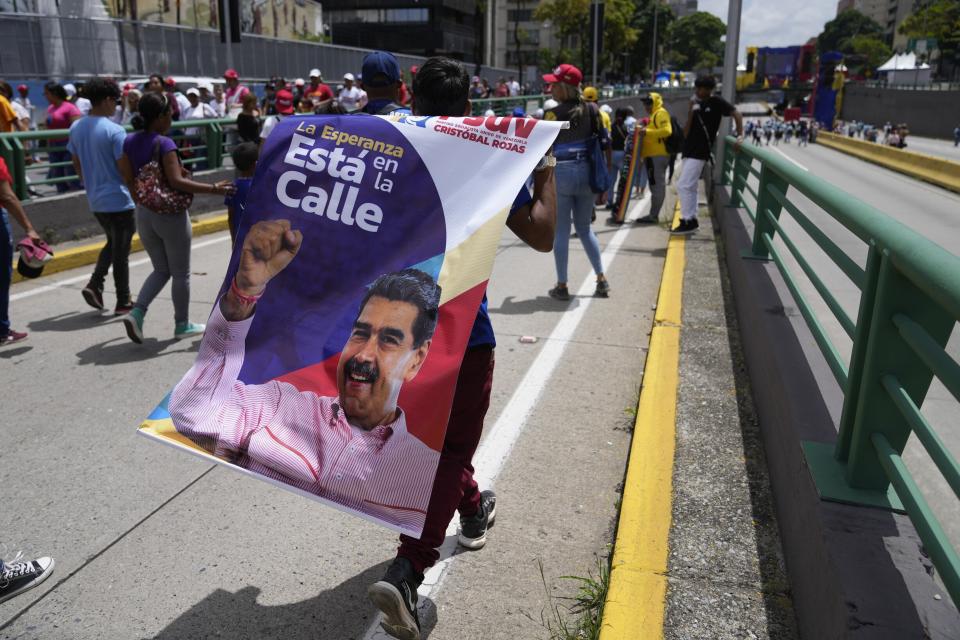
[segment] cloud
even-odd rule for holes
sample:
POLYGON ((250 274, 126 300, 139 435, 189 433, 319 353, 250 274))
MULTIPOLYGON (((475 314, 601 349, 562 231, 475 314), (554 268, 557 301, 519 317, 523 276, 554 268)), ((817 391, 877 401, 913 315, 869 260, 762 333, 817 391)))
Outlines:
MULTIPOLYGON (((743 62, 745 46, 769 46, 774 47, 804 44, 810 38, 819 35, 825 23, 836 16, 836 0, 806 0, 802 3, 787 5, 783 3, 766 0, 744 0, 742 7, 740 42, 740 62, 743 62)), ((699 0, 699 10, 713 13, 726 22, 728 0, 699 0)))

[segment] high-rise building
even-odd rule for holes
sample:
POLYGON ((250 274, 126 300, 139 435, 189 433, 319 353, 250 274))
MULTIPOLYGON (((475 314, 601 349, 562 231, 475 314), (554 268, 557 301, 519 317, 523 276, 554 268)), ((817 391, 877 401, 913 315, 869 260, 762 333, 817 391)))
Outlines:
POLYGON ((325 18, 331 24, 333 44, 371 48, 418 55, 444 55, 467 61, 480 61, 482 52, 483 16, 478 4, 472 0, 325 0, 323 3, 325 18))
POLYGON ((885 28, 886 27, 888 6, 891 0, 839 0, 837 7, 837 14, 853 9, 869 17, 885 28))
POLYGON ((521 83, 539 83, 540 49, 555 50, 558 46, 555 30, 550 22, 535 19, 534 12, 538 4, 537 0, 495 0, 493 4, 494 10, 492 18, 493 26, 490 46, 491 58, 488 64, 500 68, 517 69, 516 76, 521 83))
POLYGON ((670 7, 677 18, 685 17, 698 11, 698 0, 667 0, 666 4, 670 7))

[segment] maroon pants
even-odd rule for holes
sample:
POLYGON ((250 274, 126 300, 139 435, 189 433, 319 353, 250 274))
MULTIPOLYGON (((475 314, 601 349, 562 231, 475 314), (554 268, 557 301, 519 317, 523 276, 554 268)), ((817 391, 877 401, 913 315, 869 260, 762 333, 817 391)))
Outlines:
POLYGON ((407 558, 418 572, 422 573, 436 562, 439 557, 437 549, 443 542, 447 526, 457 510, 465 516, 476 514, 480 504, 480 492, 473 476, 472 458, 480 441, 485 415, 488 409, 493 378, 494 354, 492 347, 484 346, 467 349, 460 369, 444 442, 428 507, 423 531, 420 540, 401 534, 398 556, 407 558))

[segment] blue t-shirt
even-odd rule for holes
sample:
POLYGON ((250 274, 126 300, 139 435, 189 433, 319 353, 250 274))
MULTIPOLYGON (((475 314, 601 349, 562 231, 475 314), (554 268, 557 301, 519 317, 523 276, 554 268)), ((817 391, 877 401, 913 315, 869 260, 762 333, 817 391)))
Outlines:
MULTIPOLYGON (((485 292, 470 335, 467 347, 489 346, 496 347, 495 336, 488 310, 488 302, 485 292)), ((516 197, 511 207, 510 216, 522 207, 532 202, 532 176, 526 182, 516 197)))
POLYGON ((84 184, 91 211, 101 213, 127 211, 134 208, 134 203, 117 166, 117 161, 122 157, 126 133, 123 128, 105 117, 97 116, 86 116, 74 122, 71 126, 67 148, 73 155, 78 157, 82 167, 84 184))
POLYGON ((233 195, 226 196, 224 202, 225 205, 233 208, 237 215, 239 221, 239 216, 243 211, 245 207, 245 203, 252 183, 252 177, 239 177, 234 180, 233 184, 235 191, 233 195))

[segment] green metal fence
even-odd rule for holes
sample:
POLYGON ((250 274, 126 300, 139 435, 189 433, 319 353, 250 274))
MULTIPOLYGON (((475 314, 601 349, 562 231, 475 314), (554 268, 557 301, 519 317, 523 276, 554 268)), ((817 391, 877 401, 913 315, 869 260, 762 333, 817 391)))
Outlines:
POLYGON ((960 258, 883 213, 766 150, 746 144, 736 150, 734 138, 728 136, 723 159, 723 182, 731 187, 731 205, 744 208, 755 225, 750 259, 774 260, 843 394, 843 404, 836 444, 804 443, 804 451, 823 499, 903 510, 909 515, 953 602, 960 607, 960 559, 900 455, 913 432, 956 496, 960 498, 960 466, 920 410, 934 376, 960 401, 960 365, 946 350, 947 341, 960 316, 960 258), (861 293, 857 317, 852 319, 808 258, 784 230, 782 215, 786 212, 861 293), (866 245, 867 257, 863 268, 794 203, 797 193, 812 202, 866 245), (844 361, 787 262, 781 247, 785 248, 853 343, 848 363, 844 361))
MULTIPOLYGON (((36 186, 77 182, 71 160, 63 160, 59 154, 65 151, 68 137, 66 130, 38 130, 36 131, 5 133, 0 134, 0 154, 6 162, 14 182, 14 191, 22 201, 28 199, 30 189, 36 186)), ((173 122, 169 135, 181 149, 184 165, 195 170, 219 168, 236 143, 235 119, 216 119, 173 122)), ((133 131, 128 124, 127 131, 133 131)))

